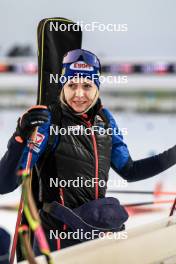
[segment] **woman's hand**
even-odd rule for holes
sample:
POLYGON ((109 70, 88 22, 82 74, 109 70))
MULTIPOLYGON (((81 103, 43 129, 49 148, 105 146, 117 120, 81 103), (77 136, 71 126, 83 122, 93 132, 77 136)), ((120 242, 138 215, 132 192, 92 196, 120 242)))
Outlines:
POLYGON ((18 120, 18 124, 16 130, 15 135, 20 137, 24 140, 27 140, 31 135, 35 128, 35 127, 43 125, 45 123, 49 122, 49 111, 47 107, 43 105, 36 105, 27 110, 18 120))

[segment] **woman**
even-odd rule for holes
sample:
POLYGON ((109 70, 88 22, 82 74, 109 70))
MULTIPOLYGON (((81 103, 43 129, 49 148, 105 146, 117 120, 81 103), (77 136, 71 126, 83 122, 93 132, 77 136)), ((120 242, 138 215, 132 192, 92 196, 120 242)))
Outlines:
MULTIPOLYGON (((85 237, 86 232, 91 232, 96 229, 97 234, 102 231, 119 231, 124 229, 123 223, 127 220, 128 216, 126 212, 116 198, 105 198, 109 169, 111 167, 124 179, 130 182, 146 179, 164 171, 176 163, 176 146, 160 154, 141 160, 133 161, 129 153, 127 146, 123 141, 123 137, 119 132, 116 122, 112 114, 106 109, 101 104, 99 93, 101 65, 97 57, 93 54, 85 50, 79 49, 68 52, 63 59, 63 66, 61 82, 63 86, 59 96, 58 104, 49 106, 47 110, 40 106, 36 106, 29 110, 19 119, 16 131, 9 142, 7 151, 0 163, 0 192, 1 194, 13 191, 19 184, 18 178, 16 172, 27 142, 35 127, 39 127, 38 132, 43 135, 42 139, 44 143, 39 149, 35 164, 39 179, 40 185, 40 195, 39 199, 42 203, 42 208, 39 214, 52 251, 98 237, 94 236, 85 237), (73 235, 60 240, 60 236, 56 237, 51 237, 51 230, 58 231, 57 235, 64 231, 68 235, 69 231, 76 231, 83 229, 83 236, 74 237, 73 235), (57 135, 52 135, 52 128, 59 128, 57 135), (76 179, 79 184, 75 185, 76 179)), ((37 246, 36 241, 34 241, 34 249, 37 254, 40 253, 37 246)))

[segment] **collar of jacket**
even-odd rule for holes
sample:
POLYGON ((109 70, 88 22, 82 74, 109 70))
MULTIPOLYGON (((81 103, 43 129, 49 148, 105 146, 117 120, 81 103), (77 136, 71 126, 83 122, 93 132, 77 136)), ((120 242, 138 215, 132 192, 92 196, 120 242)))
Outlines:
POLYGON ((90 121, 91 123, 95 121, 94 120, 95 117, 102 108, 103 107, 101 101, 100 97, 99 99, 98 97, 96 104, 90 109, 89 110, 89 111, 82 115, 76 115, 76 112, 70 107, 65 105, 60 102, 61 107, 63 112, 69 115, 70 117, 70 113, 75 119, 75 117, 82 120, 83 118, 86 121, 90 121))

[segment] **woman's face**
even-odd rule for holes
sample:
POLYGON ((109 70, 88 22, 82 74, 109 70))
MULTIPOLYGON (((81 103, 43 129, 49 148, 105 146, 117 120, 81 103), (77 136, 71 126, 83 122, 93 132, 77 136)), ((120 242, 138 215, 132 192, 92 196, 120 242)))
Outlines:
POLYGON ((68 105, 76 112, 84 112, 92 103, 93 102, 96 95, 97 89, 96 85, 93 82, 93 81, 83 78, 73 78, 67 82, 64 86, 63 88, 64 90, 65 99, 68 105))

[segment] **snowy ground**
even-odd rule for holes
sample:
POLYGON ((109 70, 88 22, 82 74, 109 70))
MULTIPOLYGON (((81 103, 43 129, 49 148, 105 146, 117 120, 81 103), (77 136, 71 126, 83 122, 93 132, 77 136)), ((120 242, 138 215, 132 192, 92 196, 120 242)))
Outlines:
MULTIPOLYGON (((128 135, 124 137, 133 159, 140 159, 160 152, 172 146, 176 143, 175 134, 176 136, 176 115, 163 115, 137 114, 121 112, 122 113, 115 113, 115 116, 120 128, 128 128, 128 135)), ((153 190, 158 182, 162 182, 163 186, 163 190, 176 191, 176 167, 174 167, 154 178, 136 183, 131 183, 124 189, 143 190, 153 190)), ((0 157, 4 154, 8 140, 16 125, 17 117, 22 113, 22 110, 15 111, 0 111, 0 141, 1 139, 0 157)), ((152 221, 168 215, 170 206, 170 205, 166 206, 160 206, 161 212, 149 213, 138 216, 132 216, 127 224, 128 227, 152 221)), ((0 210, 0 226, 4 227, 12 233, 14 232, 16 217, 16 213, 4 211, 0 210)), ((121 203, 126 203, 148 201, 152 201, 153 197, 149 195, 124 195, 120 194, 116 197, 120 198, 121 203)), ((0 196, 0 205, 15 204, 19 202, 20 196, 20 188, 12 193, 0 196)), ((110 173, 110 178, 112 181, 120 179, 112 170, 110 173)), ((174 198, 172 197, 167 197, 167 199, 174 198)), ((161 199, 165 199, 165 197, 161 197, 161 199)), ((159 206, 154 205, 155 208, 159 206)))

